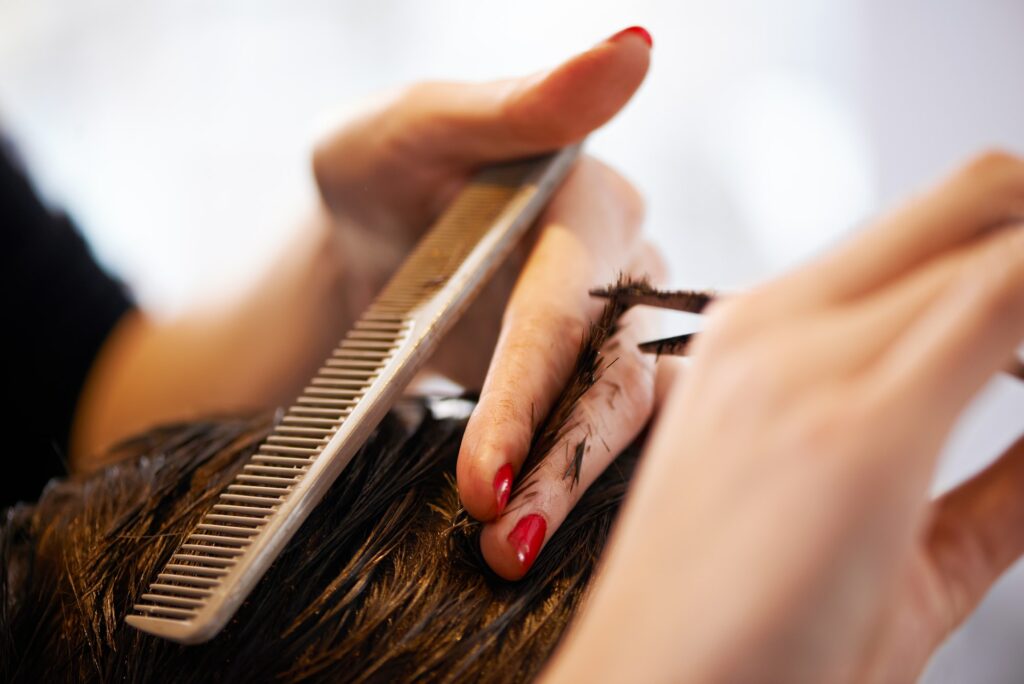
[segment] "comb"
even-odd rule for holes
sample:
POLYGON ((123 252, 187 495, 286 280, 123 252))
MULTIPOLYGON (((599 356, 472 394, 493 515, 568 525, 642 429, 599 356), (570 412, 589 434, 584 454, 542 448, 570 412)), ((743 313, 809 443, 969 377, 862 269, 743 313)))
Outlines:
POLYGON ((353 457, 448 330, 523 235, 568 172, 579 151, 578 144, 551 155, 487 168, 475 176, 422 238, 406 260, 265 439, 139 597, 127 624, 154 635, 186 644, 208 641, 222 629, 353 457))

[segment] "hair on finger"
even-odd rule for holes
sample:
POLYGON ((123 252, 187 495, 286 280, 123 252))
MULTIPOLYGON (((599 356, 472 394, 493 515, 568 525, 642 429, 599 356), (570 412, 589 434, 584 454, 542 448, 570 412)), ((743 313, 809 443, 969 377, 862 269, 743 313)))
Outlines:
MULTIPOLYGON (((517 481, 519 485, 512 495, 521 497, 528 492, 535 481, 532 477, 544 459, 574 426, 572 417, 581 399, 600 379, 605 371, 617 360, 617 356, 609 357, 607 352, 614 351, 612 339, 618 330, 619 319, 632 305, 632 299, 639 291, 645 294, 658 293, 645 278, 634 278, 621 274, 615 283, 599 290, 606 303, 597 319, 591 322, 582 339, 570 380, 555 400, 550 411, 535 431, 528 454, 522 466, 522 474, 517 481)), ((567 458, 565 477, 572 477, 573 485, 578 484, 586 447, 583 439, 567 458)))

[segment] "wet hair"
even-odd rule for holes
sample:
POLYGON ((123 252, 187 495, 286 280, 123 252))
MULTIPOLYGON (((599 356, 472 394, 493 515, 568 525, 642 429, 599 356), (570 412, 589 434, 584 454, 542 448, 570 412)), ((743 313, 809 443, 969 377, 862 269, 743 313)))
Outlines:
MULTIPOLYGON (((405 399, 386 417, 223 631, 207 644, 185 647, 135 630, 123 622, 135 600, 273 426, 273 417, 227 418, 160 428, 116 447, 117 463, 91 476, 51 482, 36 505, 20 505, 6 511, 0 527, 0 676, 3 681, 453 681, 520 682, 537 676, 581 603, 636 462, 638 449, 631 447, 589 488, 522 581, 506 582, 489 571, 479 552, 479 525, 462 510, 452 474, 471 401, 466 399, 405 399)), ((612 302, 586 336, 572 381, 539 431, 529 462, 564 431, 571 407, 596 380, 607 363, 598 350, 613 333, 621 307, 612 302)))

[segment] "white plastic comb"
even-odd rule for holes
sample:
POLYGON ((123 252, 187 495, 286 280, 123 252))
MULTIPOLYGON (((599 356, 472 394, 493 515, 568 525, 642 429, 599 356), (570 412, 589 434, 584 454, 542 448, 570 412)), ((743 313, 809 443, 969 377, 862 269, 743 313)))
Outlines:
POLYGON ((487 168, 471 181, 428 232, 263 443, 175 552, 135 605, 127 624, 155 635, 183 643, 199 643, 214 637, 225 625, 352 458, 447 331, 530 226, 570 168, 580 148, 574 145, 553 155, 487 168))

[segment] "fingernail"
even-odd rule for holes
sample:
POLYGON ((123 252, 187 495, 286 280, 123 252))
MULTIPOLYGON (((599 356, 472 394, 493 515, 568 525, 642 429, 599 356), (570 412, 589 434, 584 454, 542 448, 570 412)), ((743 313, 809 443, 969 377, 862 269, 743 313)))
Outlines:
POLYGON ((517 559, 524 572, 531 566, 539 551, 546 532, 546 522, 544 518, 536 513, 523 517, 508 536, 508 540, 515 549, 517 559))
POLYGON ((616 41, 627 35, 636 35, 645 41, 651 49, 653 46, 653 40, 651 34, 644 28, 640 26, 632 26, 616 33, 607 40, 612 41, 616 41))
POLYGON ((512 480, 513 476, 511 464, 506 464, 498 470, 493 483, 496 498, 497 508, 497 515, 501 515, 509 499, 512 487, 512 480))

